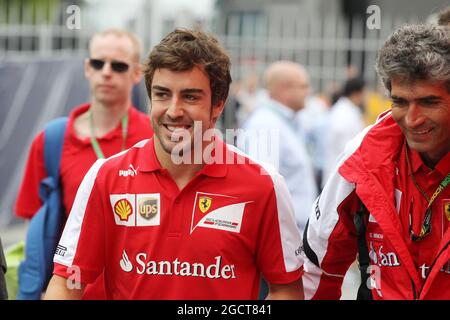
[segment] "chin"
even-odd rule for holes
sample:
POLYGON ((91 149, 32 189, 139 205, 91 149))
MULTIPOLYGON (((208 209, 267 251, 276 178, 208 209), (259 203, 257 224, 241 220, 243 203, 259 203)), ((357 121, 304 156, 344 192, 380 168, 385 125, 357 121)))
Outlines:
POLYGON ((159 138, 161 146, 162 146, 163 150, 169 154, 172 154, 173 151, 177 155, 185 155, 189 153, 193 145, 189 142, 181 142, 183 141, 176 142, 172 141, 169 139, 164 139, 159 138))
POLYGON ((419 153, 423 154, 427 154, 434 153, 432 152, 437 148, 429 143, 417 142, 408 142, 409 147, 419 153))
POLYGON ((112 103, 118 100, 116 99, 115 99, 110 96, 106 96, 100 95, 99 97, 98 95, 96 100, 105 105, 111 104, 112 103))

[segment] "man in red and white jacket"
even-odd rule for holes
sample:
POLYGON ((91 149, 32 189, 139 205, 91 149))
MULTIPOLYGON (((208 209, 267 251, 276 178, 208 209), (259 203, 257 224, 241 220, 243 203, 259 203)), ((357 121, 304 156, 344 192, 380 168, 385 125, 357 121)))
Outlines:
POLYGON ((306 256, 304 282, 306 299, 338 299, 341 294, 341 287, 344 275, 359 253, 359 262, 366 260, 370 268, 362 268, 363 281, 357 296, 376 299, 450 299, 450 186, 450 61, 450 28, 419 25, 409 25, 395 31, 380 50, 377 62, 377 71, 392 98, 392 109, 380 116, 375 124, 369 127, 348 143, 322 193, 315 204, 306 229, 304 239, 304 248, 306 256))

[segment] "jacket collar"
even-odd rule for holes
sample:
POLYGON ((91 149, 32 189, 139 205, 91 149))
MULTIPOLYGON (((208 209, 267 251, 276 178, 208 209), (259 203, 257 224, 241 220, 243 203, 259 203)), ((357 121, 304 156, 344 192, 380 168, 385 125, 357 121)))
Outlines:
POLYGON ((385 235, 395 247, 401 261, 413 280, 417 289, 420 289, 420 278, 406 244, 402 236, 402 226, 391 197, 394 193, 394 186, 392 177, 395 173, 395 166, 394 161, 398 156, 404 141, 404 136, 400 128, 395 122, 390 113, 374 125, 366 134, 357 150, 345 161, 339 169, 339 173, 348 181, 356 185, 356 192, 358 196, 376 220, 385 235))

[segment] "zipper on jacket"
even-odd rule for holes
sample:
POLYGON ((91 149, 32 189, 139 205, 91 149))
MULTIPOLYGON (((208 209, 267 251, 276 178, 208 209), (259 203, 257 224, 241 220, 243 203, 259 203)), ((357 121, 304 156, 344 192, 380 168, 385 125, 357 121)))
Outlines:
POLYGON ((417 300, 417 293, 414 281, 415 280, 411 279, 412 286, 413 296, 413 300, 417 300))

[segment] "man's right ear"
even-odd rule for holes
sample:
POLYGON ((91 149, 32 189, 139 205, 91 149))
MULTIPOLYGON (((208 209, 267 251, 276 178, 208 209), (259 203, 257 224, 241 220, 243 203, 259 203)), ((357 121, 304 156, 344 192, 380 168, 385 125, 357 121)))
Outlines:
POLYGON ((89 63, 89 59, 87 57, 84 61, 84 74, 86 78, 88 78, 91 71, 91 68, 89 63))
POLYGON ((134 84, 138 84, 140 81, 143 75, 143 65, 139 63, 138 63, 133 70, 133 80, 134 84))

